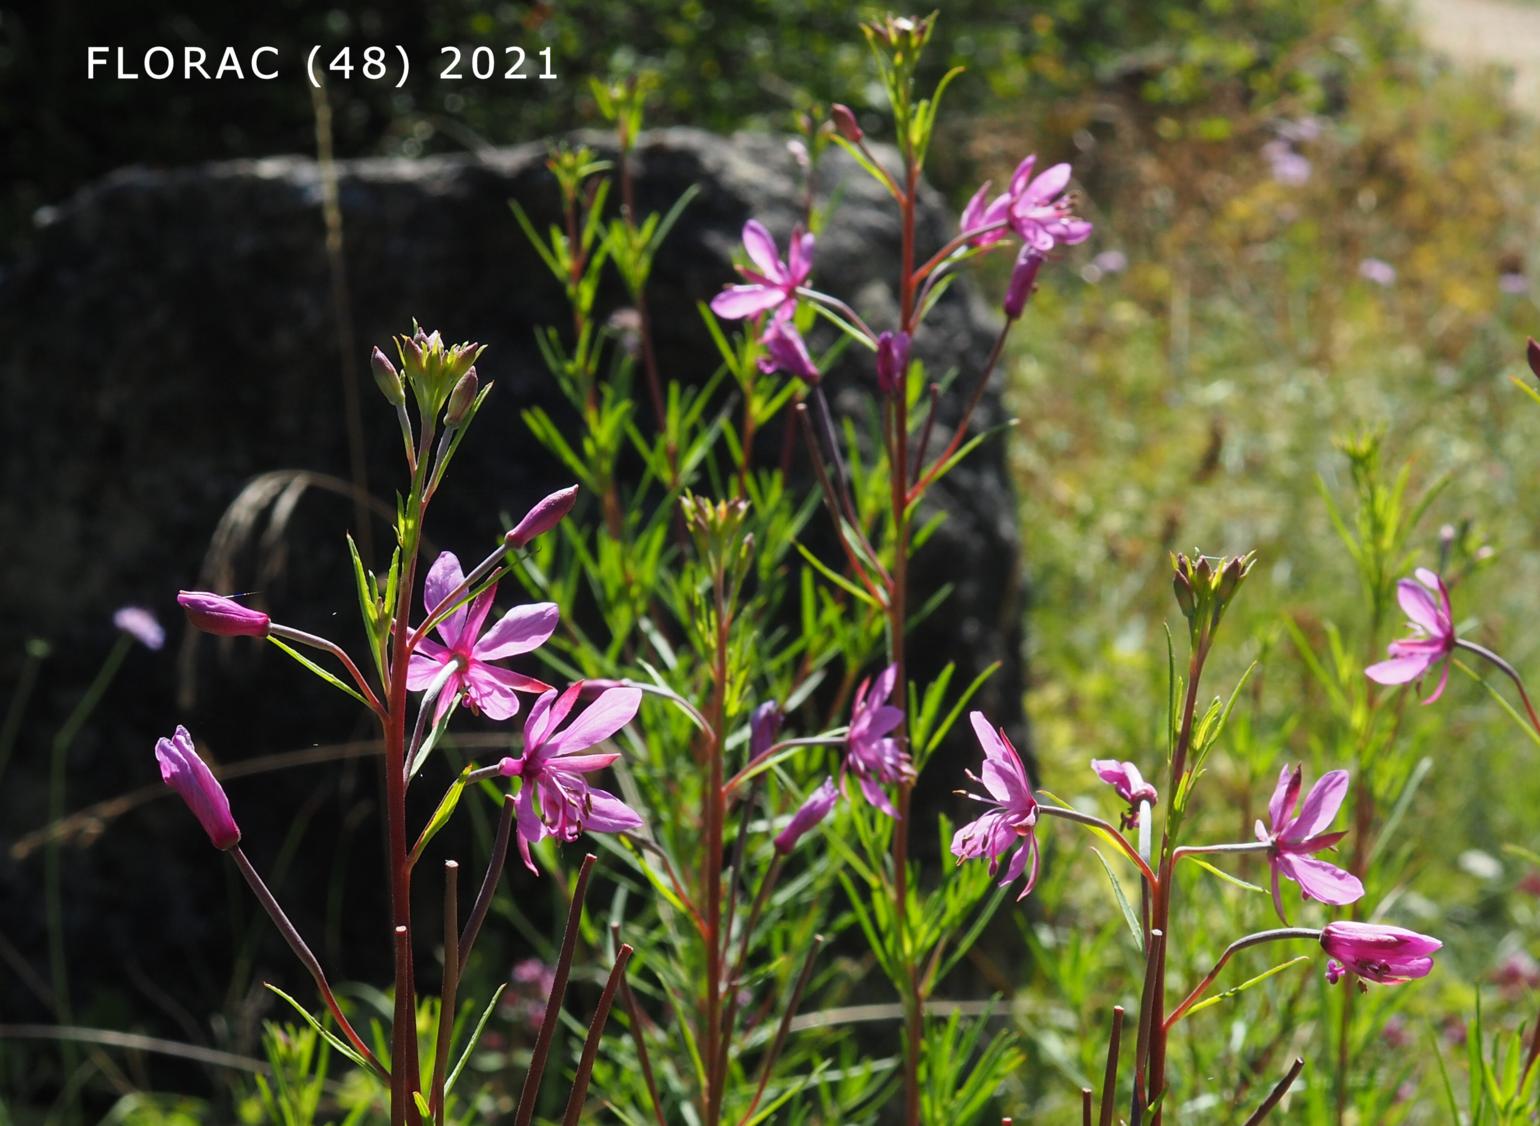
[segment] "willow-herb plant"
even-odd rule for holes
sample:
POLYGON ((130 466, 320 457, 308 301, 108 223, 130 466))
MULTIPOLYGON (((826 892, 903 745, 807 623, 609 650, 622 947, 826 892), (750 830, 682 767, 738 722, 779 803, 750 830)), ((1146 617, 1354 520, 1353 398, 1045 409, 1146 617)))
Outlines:
MULTIPOLYGON (((1203 707, 1200 681, 1255 557, 1175 556, 1172 582, 1187 629, 1185 674, 1172 670, 1163 762, 1093 761, 1122 806, 1118 825, 1036 791, 1007 735, 976 710, 966 716, 985 757, 969 795, 985 808, 966 825, 935 827, 959 864, 932 877, 914 859, 915 788, 991 669, 957 688, 951 665, 930 685, 912 680, 908 635, 945 595, 916 604, 908 567, 943 519, 933 488, 986 437, 972 431, 975 411, 1045 266, 1092 234, 1070 190, 1071 168, 1022 160, 1003 192, 983 184, 942 246, 924 246, 917 221, 926 159, 951 71, 927 96, 914 79, 936 19, 888 17, 863 25, 889 106, 895 145, 876 146, 847 106, 801 120, 802 224, 778 237, 753 217, 744 225, 742 275, 699 311, 721 358, 714 375, 696 387, 665 376, 656 354, 648 293, 652 268, 691 196, 661 214, 640 212, 633 183, 648 80, 595 85, 595 102, 617 130, 613 157, 580 147, 551 153, 559 219, 543 231, 519 202, 514 215, 567 298, 571 322, 538 335, 544 360, 576 420, 575 430, 534 406, 522 413, 531 432, 578 483, 541 501, 468 572, 453 555, 421 559, 423 524, 448 467, 488 394, 475 369, 482 349, 418 330, 397 340, 398 366, 376 348, 371 367, 401 431, 409 483, 397 512, 397 549, 381 577, 353 552, 367 659, 218 594, 184 592, 190 621, 213 634, 267 638, 374 715, 385 747, 390 926, 396 969, 388 1042, 370 1044, 245 854, 228 801, 184 729, 157 745, 163 773, 235 862, 313 979, 328 1016, 306 1021, 376 1080, 394 1126, 455 1120, 475 1107, 454 1090, 492 1006, 465 1037, 458 987, 515 840, 528 868, 587 831, 612 859, 600 881, 610 896, 608 933, 582 915, 595 858, 582 862, 514 1122, 532 1121, 577 948, 607 951, 613 964, 571 1079, 563 1120, 583 1119, 591 1081, 624 1122, 870 1121, 891 1107, 906 1124, 977 1119, 1022 1055, 982 1017, 931 1013, 936 994, 1018 880, 1023 898, 1038 879, 1042 818, 1074 822, 1123 855, 1142 885, 1135 903, 1103 860, 1142 967, 1135 1028, 1123 1036, 1124 1006, 1114 1007, 1101 1093, 1083 1091, 1084 1120, 1113 1121, 1124 1042, 1134 1045, 1127 1121, 1159 1123, 1180 1096, 1167 1077, 1173 1028, 1216 1001, 1209 993, 1233 957, 1259 945, 1308 939, 1327 951, 1327 978, 1391 984, 1427 974, 1437 940, 1378 922, 1288 923, 1287 883, 1324 905, 1350 905, 1365 894, 1359 874, 1322 859, 1344 836, 1331 827, 1349 787, 1345 770, 1324 772, 1303 795, 1303 769, 1285 763, 1254 841, 1203 843, 1190 838, 1199 785, 1242 689, 1203 707), (815 285, 820 232, 839 220, 819 204, 815 171, 831 145, 840 147, 893 201, 900 237, 896 314, 882 324, 815 285), (420 1046, 411 884, 416 864, 465 796, 507 783, 485 876, 462 923, 455 862, 446 862, 440 996, 420 1046), (1167 983, 1188 932, 1176 873, 1240 853, 1266 860, 1279 926, 1238 934, 1178 1000, 1167 983), (933 381, 924 370, 929 316, 965 266, 1005 248, 1015 251, 995 343, 980 369, 933 381), (406 825, 407 787, 426 778, 459 708, 502 722, 524 715, 519 753, 458 772, 425 826, 406 825), (889 1057, 873 1059, 841 1028, 794 1036, 806 1001, 828 1014, 850 998, 861 943, 895 990, 901 1032, 889 1057), (823 377, 847 350, 870 378, 869 417, 835 418, 823 377), (489 622, 505 576, 537 599, 489 622), (563 690, 507 663, 539 650, 542 674, 567 680, 563 690), (599 299, 612 272, 630 305, 603 315, 599 299), (628 1035, 599 1043, 612 1008, 628 1035), (599 508, 593 531, 573 510, 582 497, 599 508), (773 428, 784 434, 779 461, 761 456, 773 428), (599 771, 613 771, 617 793, 594 784, 599 771), (342 676, 300 653, 319 650, 342 676)), ((1258 1122, 1280 1101, 1304 1064, 1297 1060, 1250 1118, 1258 1122)), ((1228 990, 1233 995, 1301 961, 1298 957, 1228 990)), ((1413 622, 1442 630, 1436 608, 1413 622)))

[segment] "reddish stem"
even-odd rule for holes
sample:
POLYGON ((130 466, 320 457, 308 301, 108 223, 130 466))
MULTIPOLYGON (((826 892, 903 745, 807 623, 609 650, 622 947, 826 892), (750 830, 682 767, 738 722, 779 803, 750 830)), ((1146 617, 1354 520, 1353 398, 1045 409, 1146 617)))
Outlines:
POLYGON ((625 969, 634 948, 624 943, 620 948, 599 1000, 582 1052, 563 1120, 564 1126, 578 1126, 582 1118, 582 1111, 598 1048, 616 992, 624 978, 625 969))

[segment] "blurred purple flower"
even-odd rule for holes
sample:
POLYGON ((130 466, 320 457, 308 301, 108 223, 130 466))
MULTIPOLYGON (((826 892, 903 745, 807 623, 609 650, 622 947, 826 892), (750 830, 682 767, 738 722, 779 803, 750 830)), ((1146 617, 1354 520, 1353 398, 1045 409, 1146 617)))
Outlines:
POLYGON ((991 877, 999 873, 1001 858, 1015 845, 1016 850, 999 885, 1004 888, 1026 872, 1026 883, 1018 897, 1018 901, 1031 892, 1039 874, 1040 856, 1035 834, 1038 808, 1027 773, 1015 749, 1003 732, 992 727, 982 712, 973 711, 969 718, 986 757, 980 776, 967 771, 967 776, 986 790, 988 795, 964 793, 968 797, 992 807, 956 831, 949 849, 959 862, 989 856, 991 877))
POLYGON ((1520 296, 1525 294, 1529 291, 1530 285, 1527 275, 1517 271, 1505 271, 1498 276, 1498 289, 1504 294, 1512 296, 1520 296))
POLYGON ((1420 680, 1436 664, 1443 663, 1439 684, 1423 703, 1430 704, 1439 698, 1448 681, 1448 659, 1457 642, 1448 590, 1439 575, 1423 567, 1414 571, 1416 581, 1405 579, 1398 581, 1397 597, 1413 631, 1413 637, 1390 642, 1388 649, 1390 659, 1371 665, 1365 670, 1368 677, 1381 685, 1398 685, 1420 680))
POLYGON ((1426 976, 1433 966, 1432 954, 1441 948, 1442 942, 1427 936, 1395 926, 1346 921, 1331 922, 1321 931, 1320 943, 1331 958, 1327 968, 1328 982, 1335 984, 1346 972, 1383 984, 1395 984, 1426 976))
POLYGON ((897 674, 897 665, 890 665, 873 681, 869 678, 863 680, 856 690, 846 741, 846 755, 841 774, 842 789, 846 772, 855 775, 868 802, 889 816, 897 815, 883 788, 883 784, 901 783, 913 779, 913 769, 909 757, 896 740, 888 736, 903 720, 903 710, 887 703, 893 692, 897 674))
MULTIPOLYGON (((1035 156, 1029 155, 1017 166, 1007 191, 989 200, 990 182, 986 181, 972 197, 962 213, 959 228, 962 235, 1003 221, 1040 254, 1046 254, 1059 244, 1071 245, 1086 241, 1093 225, 1071 214, 1074 204, 1073 197, 1065 193, 1071 173, 1071 166, 1064 162, 1053 166, 1034 178, 1035 156)), ((989 246, 1007 237, 1004 227, 969 238, 970 245, 977 247, 989 246)))
POLYGON ((767 352, 758 359, 759 369, 766 374, 781 372, 801 379, 810 385, 818 384, 820 373, 811 358, 804 341, 790 320, 774 319, 760 340, 767 352))
POLYGON ((180 591, 177 598, 178 604, 183 608, 190 623, 199 630, 218 636, 243 636, 266 637, 270 631, 270 617, 266 614, 246 606, 228 597, 201 591, 180 591))
POLYGON ((785 827, 774 839, 773 843, 777 852, 783 855, 788 854, 805 834, 824 820, 836 804, 840 795, 832 777, 826 777, 822 784, 810 793, 785 827))
POLYGON ((543 1020, 550 996, 556 985, 556 972, 554 967, 537 958, 525 958, 514 964, 510 976, 511 987, 504 995, 503 1003, 516 1014, 520 1020, 533 1028, 537 1028, 543 1020))
POLYGON ((612 736, 634 718, 643 695, 640 689, 622 686, 605 690, 562 732, 556 731, 573 709, 584 684, 578 681, 559 695, 553 688, 544 693, 531 708, 524 724, 524 748, 520 758, 502 758, 498 771, 505 777, 520 777, 522 782, 516 803, 519 847, 526 866, 536 872, 528 848, 547 835, 568 843, 584 832, 629 832, 643 826, 640 816, 613 794, 590 786, 584 775, 608 766, 621 757, 615 752, 580 754, 612 736))
MULTIPOLYGON (((560 620, 557 605, 547 602, 515 607, 483 633, 483 627, 496 595, 495 585, 466 606, 459 607, 435 627, 444 645, 424 637, 410 658, 407 674, 407 689, 417 692, 428 688, 446 665, 457 666, 439 692, 434 719, 441 719, 462 692, 470 709, 497 721, 510 718, 519 711, 518 692, 540 693, 551 689, 542 681, 489 663, 536 649, 550 637, 560 620)), ((424 602, 430 613, 463 582, 464 574, 456 555, 445 551, 433 562, 424 584, 424 602)))
POLYGON ((1275 139, 1262 145, 1262 154, 1269 166, 1270 173, 1275 182, 1288 186, 1300 186, 1309 181, 1312 171, 1312 165, 1308 158, 1299 153, 1285 140, 1275 139))
POLYGON ((1110 249, 1097 254, 1092 260, 1091 265, 1095 267, 1102 276, 1117 274, 1126 270, 1129 263, 1126 253, 1117 249, 1110 249))
POLYGON ((130 636, 152 651, 158 651, 163 647, 165 639, 164 630, 155 617, 148 609, 136 606, 125 606, 118 609, 113 616, 113 623, 116 628, 130 636))
POLYGON ((1379 258, 1370 257, 1362 260, 1358 267, 1358 273, 1361 278, 1381 287, 1388 288, 1394 285, 1397 279, 1397 272, 1394 266, 1379 258))
POLYGON ((749 283, 730 286, 712 300, 711 307, 716 314, 727 319, 743 319, 774 309, 778 320, 790 317, 796 304, 796 289, 804 283, 810 273, 815 242, 812 233, 804 233, 799 225, 792 233, 787 262, 780 259, 775 242, 763 225, 750 219, 743 228, 743 245, 755 269, 738 267, 749 283))
POLYGON ((1365 892, 1357 877, 1312 855, 1335 846, 1347 834, 1343 832, 1321 833, 1336 816, 1347 793, 1350 775, 1339 769, 1323 775, 1312 788, 1295 814, 1303 774, 1300 766, 1283 768, 1269 806, 1270 830, 1259 819, 1254 827, 1259 840, 1269 844, 1268 860, 1271 868, 1273 900, 1279 917, 1287 923, 1280 892, 1279 876, 1298 882, 1305 898, 1339 906, 1357 901, 1365 892))
POLYGON ((213 844, 221 850, 231 849, 239 843, 242 835, 233 818, 227 797, 219 782, 197 753, 190 735, 184 726, 179 725, 171 738, 161 738, 156 743, 155 752, 161 771, 162 779, 178 793, 197 818, 213 844))

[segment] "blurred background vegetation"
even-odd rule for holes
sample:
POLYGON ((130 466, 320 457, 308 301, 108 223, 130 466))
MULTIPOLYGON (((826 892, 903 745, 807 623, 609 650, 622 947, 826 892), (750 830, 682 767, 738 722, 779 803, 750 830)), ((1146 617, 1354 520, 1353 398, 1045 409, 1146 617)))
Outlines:
MULTIPOLYGON (((1393 635, 1375 627, 1324 497, 1352 510, 1353 482, 1339 437, 1374 430, 1390 472, 1408 465, 1414 494, 1447 480, 1412 539, 1426 565, 1448 559, 1459 574, 1455 615, 1475 637, 1540 676, 1540 645, 1527 626, 1540 612, 1539 410, 1517 389, 1525 335, 1540 328, 1533 281, 1539 151, 1534 123, 1511 106, 1504 74, 1450 66, 1426 49, 1394 4, 1281 0, 957 0, 944 6, 929 68, 969 67, 950 92, 932 175, 960 205, 981 177, 1003 178, 1025 151, 1073 161, 1097 235, 1043 280, 1007 367, 1020 427, 1011 440, 1034 595, 1028 701, 1043 778, 1066 797, 1092 792, 1087 758, 1154 759, 1164 710, 1170 550, 1259 551, 1261 560, 1226 628, 1231 644, 1210 685, 1225 690, 1254 655, 1268 657, 1246 719, 1260 754, 1219 774, 1241 837, 1284 756, 1305 759, 1311 777, 1340 759, 1341 735, 1301 653, 1325 645, 1331 622, 1365 662, 1393 635)), ((824 0, 353 4, 346 9, 297 0, 234 7, 159 0, 134 6, 63 3, 0 14, 0 136, 9 147, 0 257, 24 250, 32 212, 114 167, 315 151, 315 104, 297 69, 307 45, 407 44, 418 66, 402 91, 355 81, 328 90, 336 153, 415 155, 526 141, 597 121, 586 79, 650 72, 650 123, 791 131, 798 112, 836 100, 852 103, 881 138, 880 99, 850 5, 824 0), (280 46, 285 80, 201 85, 84 81, 84 44, 122 44, 132 60, 148 45, 280 46), (443 44, 551 47, 560 81, 517 85, 441 82, 430 64, 443 44)), ((1490 1022, 1508 1030, 1535 1016, 1540 913, 1533 866, 1503 845, 1537 846, 1538 753, 1477 686, 1458 674, 1445 701, 1399 714, 1405 755, 1433 762, 1401 825, 1416 892, 1397 887, 1398 920, 1444 937, 1447 953, 1427 987, 1376 993, 1364 1079, 1397 1086, 1406 1042, 1458 1055, 1479 986, 1490 1022)), ((1123 925, 1066 841, 1052 842, 1062 854, 1020 925, 1035 954, 1023 1003, 1021 1025, 1033 1064, 1012 1097, 1059 1122, 1092 1062, 1076 1054, 1119 982, 1091 985, 1066 966, 1089 945, 1103 950, 1123 925)), ((1433 1101, 1437 1072, 1424 1066, 1382 1121, 1449 1121, 1433 1101)), ((1213 929, 1228 932, 1244 893, 1215 885, 1213 929)), ((1243 1070, 1260 1062, 1239 1051, 1218 1065, 1243 1070)), ((1258 1000, 1246 1020, 1284 1020, 1258 1000)))

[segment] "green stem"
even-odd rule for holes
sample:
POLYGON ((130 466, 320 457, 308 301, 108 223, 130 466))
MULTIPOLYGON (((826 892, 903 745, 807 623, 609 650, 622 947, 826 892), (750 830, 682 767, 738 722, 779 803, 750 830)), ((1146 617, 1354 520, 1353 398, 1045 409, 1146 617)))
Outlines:
MULTIPOLYGON (((66 802, 66 780, 68 755, 81 729, 98 706, 134 642, 129 635, 120 633, 96 675, 56 734, 51 746, 48 809, 48 821, 51 826, 62 819, 66 802)), ((74 1024, 64 930, 61 850, 62 836, 50 833, 44 852, 45 908, 47 923, 50 977, 56 1021, 61 1024, 74 1024)), ((63 1046, 64 1070, 71 1073, 78 1064, 76 1046, 67 1042, 63 1046)))

